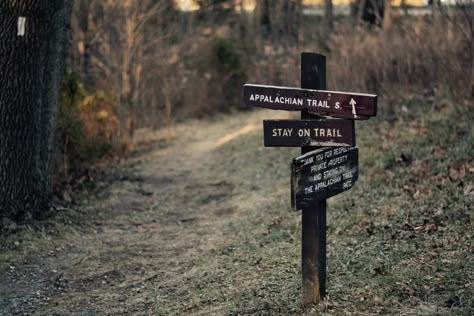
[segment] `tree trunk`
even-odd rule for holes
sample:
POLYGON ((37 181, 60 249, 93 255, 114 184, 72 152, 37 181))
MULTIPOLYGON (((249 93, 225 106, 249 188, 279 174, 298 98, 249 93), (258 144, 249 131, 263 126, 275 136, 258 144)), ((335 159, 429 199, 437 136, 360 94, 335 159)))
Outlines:
POLYGON ((330 38, 333 30, 334 25, 333 8, 333 4, 332 0, 325 0, 325 6, 324 25, 323 30, 324 34, 322 34, 322 38, 324 38, 325 44, 326 46, 330 46, 329 45, 330 38))
POLYGON ((302 0, 289 1, 283 0, 276 0, 272 1, 266 0, 257 1, 256 13, 259 19, 260 29, 265 39, 269 40, 273 43, 281 44, 283 46, 287 46, 291 47, 298 46, 299 36, 300 22, 302 15, 302 0))
POLYGON ((63 72, 71 5, 71 0, 2 0, 0 4, 0 172, 0 218, 8 218, 12 220, 23 220, 46 208, 50 201, 53 163, 53 144, 54 118, 56 112, 58 92, 63 72))
POLYGON ((74 2, 72 20, 71 19, 72 29, 72 42, 75 46, 71 50, 69 57, 72 61, 68 65, 72 67, 71 71, 75 74, 78 75, 82 82, 88 90, 93 90, 94 80, 91 57, 91 40, 94 30, 94 26, 92 22, 91 9, 91 0, 75 0, 74 2))
POLYGON ((392 8, 391 0, 384 0, 384 9, 383 24, 383 28, 386 32, 387 31, 391 28, 393 15, 392 8))
POLYGON ((472 36, 471 45, 471 67, 470 86, 470 94, 471 98, 474 98, 474 36, 472 36))
POLYGON ((359 0, 357 7, 357 12, 356 25, 360 25, 358 24, 361 23, 364 11, 364 9, 366 5, 367 0, 359 0))
POLYGON ((175 1, 173 0, 161 0, 164 2, 163 5, 163 11, 160 17, 161 27, 163 35, 164 34, 171 32, 173 27, 173 23, 176 23, 177 13, 177 11, 175 7, 175 1))
POLYGON ((326 29, 328 32, 332 32, 334 23, 333 10, 333 4, 332 0, 325 0, 325 19, 326 29))

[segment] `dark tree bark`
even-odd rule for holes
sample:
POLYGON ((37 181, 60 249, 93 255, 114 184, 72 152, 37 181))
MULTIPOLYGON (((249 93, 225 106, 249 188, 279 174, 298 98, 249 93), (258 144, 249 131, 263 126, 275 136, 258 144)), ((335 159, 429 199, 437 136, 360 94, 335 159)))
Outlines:
POLYGON ((94 85, 94 77, 91 59, 91 38, 93 38, 94 33, 91 25, 91 17, 92 1, 88 0, 75 0, 72 10, 76 14, 73 14, 71 22, 72 31, 72 43, 75 43, 75 47, 72 48, 68 57, 71 61, 68 66, 72 67, 71 72, 79 76, 86 89, 93 89, 94 85))
POLYGON ((0 4, 0 152, 0 217, 15 220, 23 220, 46 208, 50 202, 53 162, 53 135, 59 87, 63 72, 71 5, 72 0, 2 0, 0 4))
POLYGON ((384 4, 386 0, 357 0, 353 3, 356 9, 357 15, 356 23, 360 23, 362 21, 366 22, 370 24, 376 25, 381 27, 382 25, 384 13, 384 4))

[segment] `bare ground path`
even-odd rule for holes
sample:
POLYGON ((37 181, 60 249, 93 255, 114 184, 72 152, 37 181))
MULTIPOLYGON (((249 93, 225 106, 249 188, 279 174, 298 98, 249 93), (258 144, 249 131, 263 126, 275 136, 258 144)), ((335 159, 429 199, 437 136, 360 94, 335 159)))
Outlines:
POLYGON ((194 122, 178 126, 176 132, 178 136, 172 146, 150 153, 139 162, 131 179, 114 183, 100 199, 92 199, 83 206, 84 213, 98 214, 92 228, 84 230, 71 230, 58 246, 45 252, 26 257, 24 261, 11 263, 0 274, 0 315, 110 315, 129 314, 140 315, 159 314, 159 300, 176 298, 176 304, 180 304, 175 284, 186 283, 186 274, 194 268, 197 260, 222 242, 221 226, 229 221, 238 206, 235 201, 244 196, 248 199, 247 188, 239 187, 226 180, 226 174, 217 174, 212 171, 216 164, 225 164, 230 162, 219 161, 214 152, 225 143, 250 132, 260 131, 265 111, 240 114, 210 123, 194 122))

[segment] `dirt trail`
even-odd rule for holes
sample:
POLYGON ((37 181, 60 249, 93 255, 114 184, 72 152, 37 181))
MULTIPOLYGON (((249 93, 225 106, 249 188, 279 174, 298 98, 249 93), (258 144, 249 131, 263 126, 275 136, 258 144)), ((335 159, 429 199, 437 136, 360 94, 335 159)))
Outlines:
MULTIPOLYGON (((0 271, 0 315, 112 315, 127 314, 140 315, 159 314, 159 299, 180 297, 171 283, 186 282, 186 273, 193 269, 202 254, 222 242, 221 228, 232 216, 237 207, 238 197, 244 195, 246 190, 227 181, 225 174, 213 174, 213 165, 227 163, 216 159, 214 153, 216 149, 236 137, 261 130, 261 120, 269 116, 266 110, 217 119, 215 122, 192 122, 175 127, 177 136, 172 146, 146 155, 145 160, 139 163, 133 178, 112 184, 101 199, 92 199, 83 207, 84 212, 97 215, 92 228, 70 230, 56 248, 28 258, 23 262, 12 263, 5 271, 0 271)), ((275 112, 269 117, 276 117, 275 112)))

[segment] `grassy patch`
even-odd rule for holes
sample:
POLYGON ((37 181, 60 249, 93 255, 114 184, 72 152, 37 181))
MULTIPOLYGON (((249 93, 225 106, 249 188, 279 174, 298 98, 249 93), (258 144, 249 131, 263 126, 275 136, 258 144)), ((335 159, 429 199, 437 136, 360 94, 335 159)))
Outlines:
POLYGON ((35 251, 58 248, 67 243, 75 244, 77 256, 67 257, 68 248, 63 250, 69 263, 63 267, 64 288, 38 313, 66 315, 73 311, 88 311, 93 314, 216 315, 474 315, 474 248, 473 244, 474 164, 474 111, 473 105, 413 98, 401 104, 382 102, 378 118, 356 124, 357 139, 360 150, 360 178, 352 190, 330 199, 328 206, 328 295, 319 306, 301 306, 301 213, 290 210, 290 160, 299 155, 299 148, 264 148, 261 132, 241 133, 222 142, 216 140, 240 130, 245 115, 261 116, 265 112, 257 112, 207 123, 205 130, 199 122, 189 128, 192 139, 176 140, 177 147, 170 145, 168 154, 152 156, 145 162, 124 164, 128 168, 140 171, 127 173, 91 203, 85 221, 90 227, 77 230, 82 218, 67 216, 54 222, 51 227, 59 232, 26 232, 3 240, 0 261, 6 269, 10 263, 20 263, 22 258, 35 259, 35 251), (91 215, 99 212, 98 223, 93 223, 91 215), (201 143, 194 143, 194 139, 206 139, 201 143))
POLYGON ((285 315, 298 314, 315 315, 323 312, 336 315, 419 314, 468 315, 472 313, 474 292, 473 244, 474 126, 474 113, 472 105, 460 105, 442 101, 432 103, 417 98, 405 104, 385 104, 380 111, 379 117, 368 122, 358 123, 357 131, 361 157, 361 178, 352 191, 331 200, 328 209, 328 297, 319 307, 301 307, 300 245, 301 231, 300 214, 289 210, 289 164, 291 157, 298 155, 298 149, 263 148, 260 132, 238 138, 217 150, 218 160, 224 162, 216 166, 214 171, 245 192, 235 197, 234 202, 240 210, 225 226, 221 243, 198 260, 194 273, 188 274, 186 296, 189 302, 173 308, 166 301, 160 309, 167 314, 177 315, 181 313, 241 315, 285 315))

